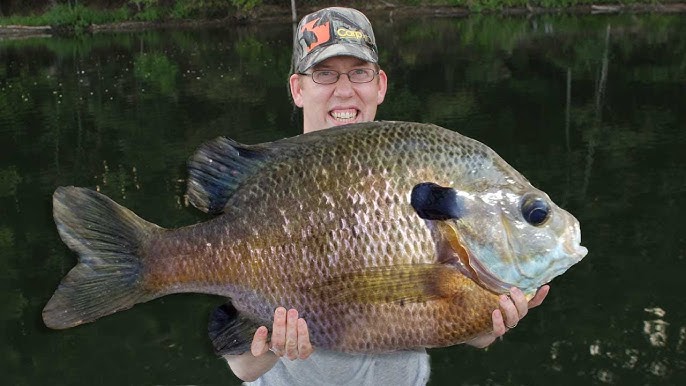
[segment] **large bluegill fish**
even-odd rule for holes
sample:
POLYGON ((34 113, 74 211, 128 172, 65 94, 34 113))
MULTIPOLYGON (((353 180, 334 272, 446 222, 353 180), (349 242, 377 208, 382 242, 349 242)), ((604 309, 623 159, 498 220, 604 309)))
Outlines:
POLYGON ((53 194, 54 216, 61 239, 79 255, 79 263, 68 273, 42 312, 46 326, 63 330, 165 295, 187 291, 228 296, 233 307, 219 307, 210 324, 210 335, 219 354, 246 352, 256 326, 270 325, 275 307, 297 308, 308 323, 313 346, 348 352, 379 352, 420 347, 435 347, 459 344, 491 329, 491 311, 498 307, 498 297, 514 285, 529 295, 582 259, 588 251, 580 245, 580 223, 482 143, 434 125, 402 122, 370 122, 315 132, 265 144, 243 145, 221 137, 201 147, 189 162, 188 198, 199 209, 220 215, 209 221, 177 229, 164 229, 142 219, 105 196, 85 188, 61 187, 53 194))

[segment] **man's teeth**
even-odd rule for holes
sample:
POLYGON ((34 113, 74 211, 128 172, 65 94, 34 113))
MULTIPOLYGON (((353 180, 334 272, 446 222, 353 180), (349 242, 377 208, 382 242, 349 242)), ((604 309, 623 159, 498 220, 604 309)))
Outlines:
POLYGON ((332 112, 331 114, 334 119, 341 120, 350 120, 356 118, 357 115, 357 111, 352 110, 354 111, 336 112, 332 112))

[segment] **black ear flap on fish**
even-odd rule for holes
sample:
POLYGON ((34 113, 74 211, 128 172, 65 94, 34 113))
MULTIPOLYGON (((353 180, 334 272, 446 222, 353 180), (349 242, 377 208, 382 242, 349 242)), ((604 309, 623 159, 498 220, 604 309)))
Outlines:
POLYGON ((423 219, 441 221, 451 219, 457 219, 461 217, 464 211, 464 207, 460 198, 454 189, 450 188, 442 187, 434 183, 424 182, 414 186, 411 195, 411 205, 419 216, 423 219))
POLYGON ((240 314, 238 310, 229 302, 217 307, 211 314, 208 329, 208 333, 214 348, 216 354, 220 356, 227 355, 239 355, 249 351, 255 331, 261 325, 240 314))
POLYGON ((271 147, 263 145, 244 145, 224 137, 219 137, 202 145, 188 161, 189 178, 187 185, 187 195, 191 204, 206 213, 215 214, 222 213, 227 202, 236 189, 240 186, 243 181, 258 170, 265 164, 270 154, 271 147))

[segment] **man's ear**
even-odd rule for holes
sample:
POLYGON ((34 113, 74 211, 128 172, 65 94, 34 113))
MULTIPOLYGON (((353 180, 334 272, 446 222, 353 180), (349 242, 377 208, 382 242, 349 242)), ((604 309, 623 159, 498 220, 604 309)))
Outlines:
POLYGON ((387 89, 387 77, 386 73, 382 70, 380 70, 379 73, 379 88, 377 98, 377 104, 381 104, 384 100, 387 89))
POLYGON ((296 106, 302 108, 303 106, 302 89, 300 80, 298 74, 292 74, 289 79, 289 83, 290 87, 291 95, 296 106))

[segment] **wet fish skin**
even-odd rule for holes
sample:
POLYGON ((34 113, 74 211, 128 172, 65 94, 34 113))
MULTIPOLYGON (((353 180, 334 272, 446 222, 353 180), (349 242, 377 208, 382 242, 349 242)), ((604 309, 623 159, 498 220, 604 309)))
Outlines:
MULTIPOLYGON (((205 146, 190 160, 189 198, 197 208, 220 215, 210 221, 174 230, 165 230, 141 219, 104 196, 82 188, 58 188, 54 196, 54 217, 61 236, 68 246, 80 254, 80 263, 68 274, 44 310, 43 317, 49 328, 68 328, 158 297, 177 292, 198 292, 228 296, 239 312, 257 324, 269 325, 276 306, 295 307, 308 322, 313 345, 348 352, 379 352, 420 347, 435 347, 458 344, 491 329, 490 312, 498 306, 498 294, 508 290, 497 272, 488 272, 488 264, 506 266, 531 257, 529 251, 511 251, 513 237, 506 235, 521 226, 504 226, 523 193, 550 200, 486 146, 438 126, 399 122, 375 122, 317 132, 266 144, 246 146, 222 138, 205 146), (414 186, 426 182, 456 190, 464 217, 439 220, 421 218, 409 202, 414 186), (504 191, 508 193, 494 205, 480 196, 504 191), (498 256, 506 256, 507 265, 497 261, 498 256), (507 216, 496 211, 507 208, 507 216)), ((551 202, 554 229, 537 229, 538 233, 553 233, 549 242, 570 244, 566 250, 556 251, 554 271, 558 275, 586 254, 579 245, 578 222, 551 202)), ((553 277, 536 265, 531 268, 542 279, 526 282, 529 294, 553 277)), ((500 269, 509 281, 511 269, 500 269)), ((515 247, 526 250, 526 242, 515 247)), ((532 267, 524 260, 522 267, 532 267)))

